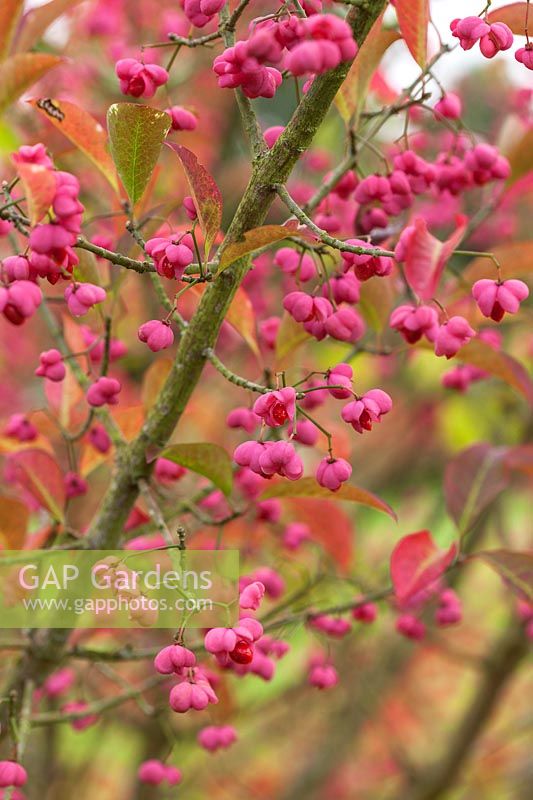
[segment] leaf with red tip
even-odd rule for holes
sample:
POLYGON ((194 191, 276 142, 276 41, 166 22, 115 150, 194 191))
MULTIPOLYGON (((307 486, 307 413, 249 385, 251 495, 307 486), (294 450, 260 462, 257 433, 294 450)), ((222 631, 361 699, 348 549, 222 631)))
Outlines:
POLYGON ((382 58, 389 46, 399 39, 401 35, 395 30, 382 28, 383 16, 381 14, 372 27, 368 35, 359 49, 357 54, 346 78, 335 97, 335 102, 340 114, 345 122, 350 121, 354 115, 358 115, 363 107, 365 100, 368 95, 368 89, 373 75, 377 69, 382 58))
POLYGON ((64 62, 64 58, 46 53, 19 53, 9 58, 0 64, 0 114, 12 103, 16 101, 26 90, 53 68, 64 62))
POLYGON ((525 367, 518 361, 506 353, 492 349, 487 343, 480 339, 473 339, 460 350, 457 357, 463 362, 479 368, 500 379, 517 390, 525 397, 529 404, 533 406, 533 383, 525 367))
POLYGON ((486 551, 477 553, 471 557, 481 559, 496 571, 504 582, 508 586, 523 599, 529 602, 533 602, 533 551, 527 551, 519 552, 502 549, 486 551))
POLYGON ((199 221, 205 240, 205 252, 207 256, 220 229, 222 218, 222 197, 216 182, 206 169, 198 161, 194 153, 183 146, 168 142, 166 144, 176 153, 183 167, 192 196, 196 205, 199 221))
POLYGON ((467 533, 492 501, 507 487, 509 480, 505 467, 506 448, 495 448, 482 442, 461 452, 450 461, 446 467, 444 481, 444 492, 447 509, 457 526, 461 535, 467 533))
POLYGON ((425 68, 427 61, 427 46, 429 19, 429 0, 395 0, 395 6, 400 30, 410 52, 413 57, 420 67, 425 68))
POLYGON ((34 498, 38 504, 47 510, 58 521, 63 521, 64 516, 63 509, 65 502, 65 490, 62 472, 56 460, 49 454, 39 449, 26 449, 9 457, 9 468, 14 480, 34 498))
POLYGON ((101 124, 82 108, 69 101, 52 99, 53 107, 58 112, 53 116, 45 110, 51 106, 37 99, 30 99, 29 103, 38 110, 62 133, 77 147, 83 152, 106 178, 114 189, 118 190, 118 185, 115 167, 108 149, 108 138, 105 130, 101 124))
POLYGON ((267 225, 252 229, 246 232, 241 240, 229 244, 224 250, 219 264, 218 273, 220 273, 241 257, 260 249, 265 246, 282 240, 294 234, 298 227, 298 223, 292 221, 284 225, 267 225))
POLYGON ((16 167, 23 189, 24 196, 28 207, 28 214, 31 224, 34 225, 43 218, 53 202, 56 193, 57 183, 55 175, 53 171, 39 164, 17 163, 16 167))
POLYGON ((427 301, 434 296, 441 276, 447 261, 462 239, 466 226, 466 218, 458 215, 457 220, 458 226, 451 236, 443 243, 429 232, 426 221, 421 217, 416 217, 413 222, 414 231, 409 240, 406 248, 405 263, 405 276, 410 287, 422 300, 427 301))
POLYGON ((6 57, 10 50, 10 48, 24 4, 24 0, 3 0, 0 4, 0 61, 6 57))
POLYGON ((343 484, 339 490, 334 493, 318 484, 314 478, 309 477, 293 482, 283 482, 275 483, 262 493, 260 500, 275 498, 283 499, 296 497, 325 498, 332 500, 340 500, 359 503, 383 512, 397 520, 396 514, 388 504, 376 495, 362 488, 349 484, 343 484))
POLYGON ((424 530, 404 537, 397 543, 391 555, 390 564, 390 572, 395 594, 400 603, 404 603, 434 583, 454 561, 457 553, 457 546, 455 542, 446 550, 439 550, 436 545, 429 531, 424 530))
POLYGON ((520 35, 525 36, 526 21, 528 2, 516 2, 493 10, 487 16, 487 22, 490 24, 497 22, 505 23, 515 35, 520 35))

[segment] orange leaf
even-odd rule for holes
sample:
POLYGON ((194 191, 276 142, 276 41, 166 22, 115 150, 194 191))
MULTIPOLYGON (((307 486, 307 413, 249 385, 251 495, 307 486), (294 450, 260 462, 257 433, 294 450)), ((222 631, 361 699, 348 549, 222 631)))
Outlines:
POLYGON ((102 125, 86 111, 72 102, 64 100, 48 99, 45 103, 37 98, 27 101, 41 113, 76 146, 84 153, 107 179, 115 191, 119 191, 115 167, 108 150, 108 140, 106 132, 102 125))
POLYGON ((479 339, 473 339, 460 350, 457 357, 464 362, 481 369, 494 376, 499 378, 520 392, 530 404, 533 404, 533 383, 523 365, 511 356, 503 352, 494 351, 487 343, 479 339))
POLYGON ((131 441, 139 432, 144 421, 145 413, 143 406, 135 406, 122 408, 120 407, 112 410, 112 416, 120 429, 124 437, 127 441, 131 441))
POLYGON ((42 165, 25 163, 17 163, 16 168, 23 187, 24 194, 28 208, 29 216, 31 224, 34 225, 42 219, 52 204, 56 192, 57 184, 55 175, 53 171, 42 165))
POLYGON ((526 19, 528 3, 524 2, 516 2, 491 11, 487 17, 487 21, 490 25, 496 22, 503 22, 508 26, 515 35, 520 35, 525 36, 526 19))
POLYGON ((420 67, 425 68, 427 60, 427 43, 429 19, 429 0, 396 0, 395 5, 400 30, 410 52, 413 57, 420 67))
POLYGON ((14 102, 31 86, 53 68, 64 62, 63 58, 54 55, 43 53, 18 53, 0 64, 0 112, 4 111, 10 104, 14 102))
POLYGON ((0 61, 4 59, 9 52, 12 40, 17 27, 18 22, 23 10, 24 0, 2 0, 0 7, 0 61))
POLYGON ((382 28, 383 15, 380 15, 372 27, 364 42, 360 48, 345 80, 335 98, 335 103, 344 121, 348 122, 355 114, 360 112, 368 95, 368 89, 373 76, 377 69, 384 54, 389 47, 401 37, 397 31, 382 28))
POLYGON ((29 515, 29 511, 25 504, 15 499, 4 496, 0 496, 0 541, 6 545, 6 549, 16 550, 21 549, 24 543, 25 539, 29 515))
POLYGON ((152 363, 144 375, 142 384, 141 395, 144 408, 147 412, 153 406, 171 370, 173 362, 170 358, 161 357, 152 363))

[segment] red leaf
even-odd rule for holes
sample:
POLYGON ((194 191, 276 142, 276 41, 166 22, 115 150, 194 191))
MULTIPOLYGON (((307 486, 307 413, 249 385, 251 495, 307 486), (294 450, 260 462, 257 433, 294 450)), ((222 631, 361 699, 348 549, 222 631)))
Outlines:
POLYGON ((410 52, 417 63, 423 68, 426 66, 427 58, 427 43, 429 19, 429 0, 396 0, 395 5, 400 30, 410 52))
POLYGON ((45 215, 52 203, 56 192, 57 184, 56 178, 54 172, 46 167, 37 164, 21 163, 17 163, 16 168, 22 184, 24 194, 28 208, 28 212, 31 224, 34 225, 40 221, 45 215))
POLYGON ((476 553, 474 557, 483 560, 499 574, 505 584, 511 588, 520 598, 529 602, 533 602, 533 552, 522 552, 500 549, 476 553))
POLYGON ((200 224, 205 240, 205 251, 207 255, 220 229, 222 218, 222 196, 216 183, 209 173, 198 161, 194 153, 183 146, 168 142, 166 144, 176 153, 184 169, 191 193, 196 205, 200 224))
POLYGON ((405 273, 407 281, 415 293, 424 301, 430 300, 434 295, 446 263, 453 251, 462 239, 466 225, 466 217, 458 215, 456 219, 458 226, 452 235, 443 243, 428 231, 426 220, 421 217, 416 217, 413 222, 414 231, 407 244, 405 260, 405 273))
POLYGON ((323 499, 291 498, 288 502, 295 511, 295 519, 308 525, 311 531, 313 539, 321 543, 325 550, 343 570, 347 570, 351 563, 353 554, 354 532, 354 523, 335 502, 323 499))
POLYGON ((65 502, 65 492, 62 472, 56 460, 49 454, 41 450, 33 449, 28 449, 14 454, 9 457, 9 469, 15 481, 35 499, 39 505, 48 510, 53 517, 60 522, 63 518, 63 509, 65 502))
POLYGON ((509 481, 505 466, 506 448, 494 448, 487 444, 482 443, 473 446, 455 456, 447 465, 444 480, 444 490, 446 505, 449 513, 457 524, 461 535, 466 533, 472 527, 483 512, 489 505, 507 486, 509 481))
POLYGON ((488 23, 492 24, 496 22, 502 22, 506 24, 515 35, 520 35, 525 36, 526 18, 528 3, 524 2, 516 2, 494 10, 488 14, 487 19, 488 23))
POLYGON ((403 537, 398 543, 391 554, 390 567, 391 577, 396 597, 402 604, 435 582, 455 559, 457 551, 457 544, 453 542, 448 550, 439 550, 433 540, 430 531, 425 530, 403 537))

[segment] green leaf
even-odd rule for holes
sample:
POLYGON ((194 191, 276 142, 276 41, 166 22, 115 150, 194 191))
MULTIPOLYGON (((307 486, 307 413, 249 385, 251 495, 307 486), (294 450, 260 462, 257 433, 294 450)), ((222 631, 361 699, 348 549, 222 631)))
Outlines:
POLYGON ((285 226, 281 225, 267 225, 249 230, 244 235, 243 239, 229 244, 223 252, 218 269, 218 273, 220 273, 241 257, 268 245, 282 240, 293 234, 298 227, 297 223, 292 222, 285 226))
POLYGON ((497 572, 505 583, 523 599, 533 603, 533 552, 522 552, 499 549, 497 550, 485 551, 477 553, 471 557, 481 559, 497 572))
POLYGON ((136 203, 141 197, 149 181, 158 159, 163 142, 172 122, 168 114, 148 106, 131 103, 117 103, 110 107, 107 114, 107 123, 112 157, 125 189, 132 204, 136 203))
POLYGON ((205 239, 205 253, 207 257, 221 226, 222 216, 222 197, 219 189, 215 181, 203 165, 199 163, 194 153, 183 146, 168 142, 168 146, 177 154, 185 173, 191 194, 197 209, 199 223, 205 239))
POLYGON ((396 515, 392 508, 383 500, 369 491, 350 484, 343 484, 338 491, 333 492, 319 485, 314 478, 310 477, 293 482, 283 482, 275 483, 262 493, 260 500, 275 498, 281 499, 295 497, 326 498, 333 500, 341 500, 359 503, 386 513, 396 520, 396 515))
POLYGON ((64 62, 63 58, 54 55, 42 53, 21 53, 10 57, 0 65, 0 113, 19 98, 26 90, 53 68, 64 62))
POLYGON ((118 185, 115 168, 108 150, 108 139, 103 126, 84 109, 71 102, 64 100, 50 100, 57 112, 53 116, 47 112, 48 104, 42 104, 40 100, 33 99, 28 101, 31 105, 42 113, 47 119, 52 124, 86 155, 109 182, 116 192, 118 185))
POLYGON ((233 481, 232 464, 231 459, 225 449, 218 445, 210 443, 183 443, 171 445, 160 453, 159 457, 165 458, 206 477, 227 496, 231 493, 233 481))

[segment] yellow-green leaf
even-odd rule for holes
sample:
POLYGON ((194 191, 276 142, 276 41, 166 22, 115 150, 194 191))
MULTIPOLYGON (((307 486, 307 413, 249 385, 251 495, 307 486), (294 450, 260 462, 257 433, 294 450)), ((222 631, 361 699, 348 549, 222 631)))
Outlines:
POLYGON ((158 159, 163 141, 170 127, 171 120, 168 114, 148 106, 131 103, 117 103, 110 107, 107 114, 107 121, 110 143, 111 154, 119 175, 130 200, 133 205, 140 199, 149 181, 158 159))
POLYGON ((298 225, 293 222, 285 226, 281 225, 267 225, 252 229, 246 232, 241 240, 232 243, 227 246, 223 252, 219 265, 218 272, 220 273, 241 257, 260 249, 268 245, 282 240, 293 234, 298 225))
POLYGON ((160 456, 206 477, 226 495, 231 494, 233 479, 231 458, 225 450, 218 445, 210 443, 185 443, 172 445, 161 452, 160 456))
POLYGON ((310 477, 292 482, 279 482, 271 486, 262 493, 260 500, 275 498, 281 499, 294 497, 327 498, 331 500, 340 500, 359 503, 386 513, 396 520, 396 515, 392 508, 383 500, 369 491, 350 484, 343 484, 338 491, 333 492, 319 485, 314 478, 310 477))

